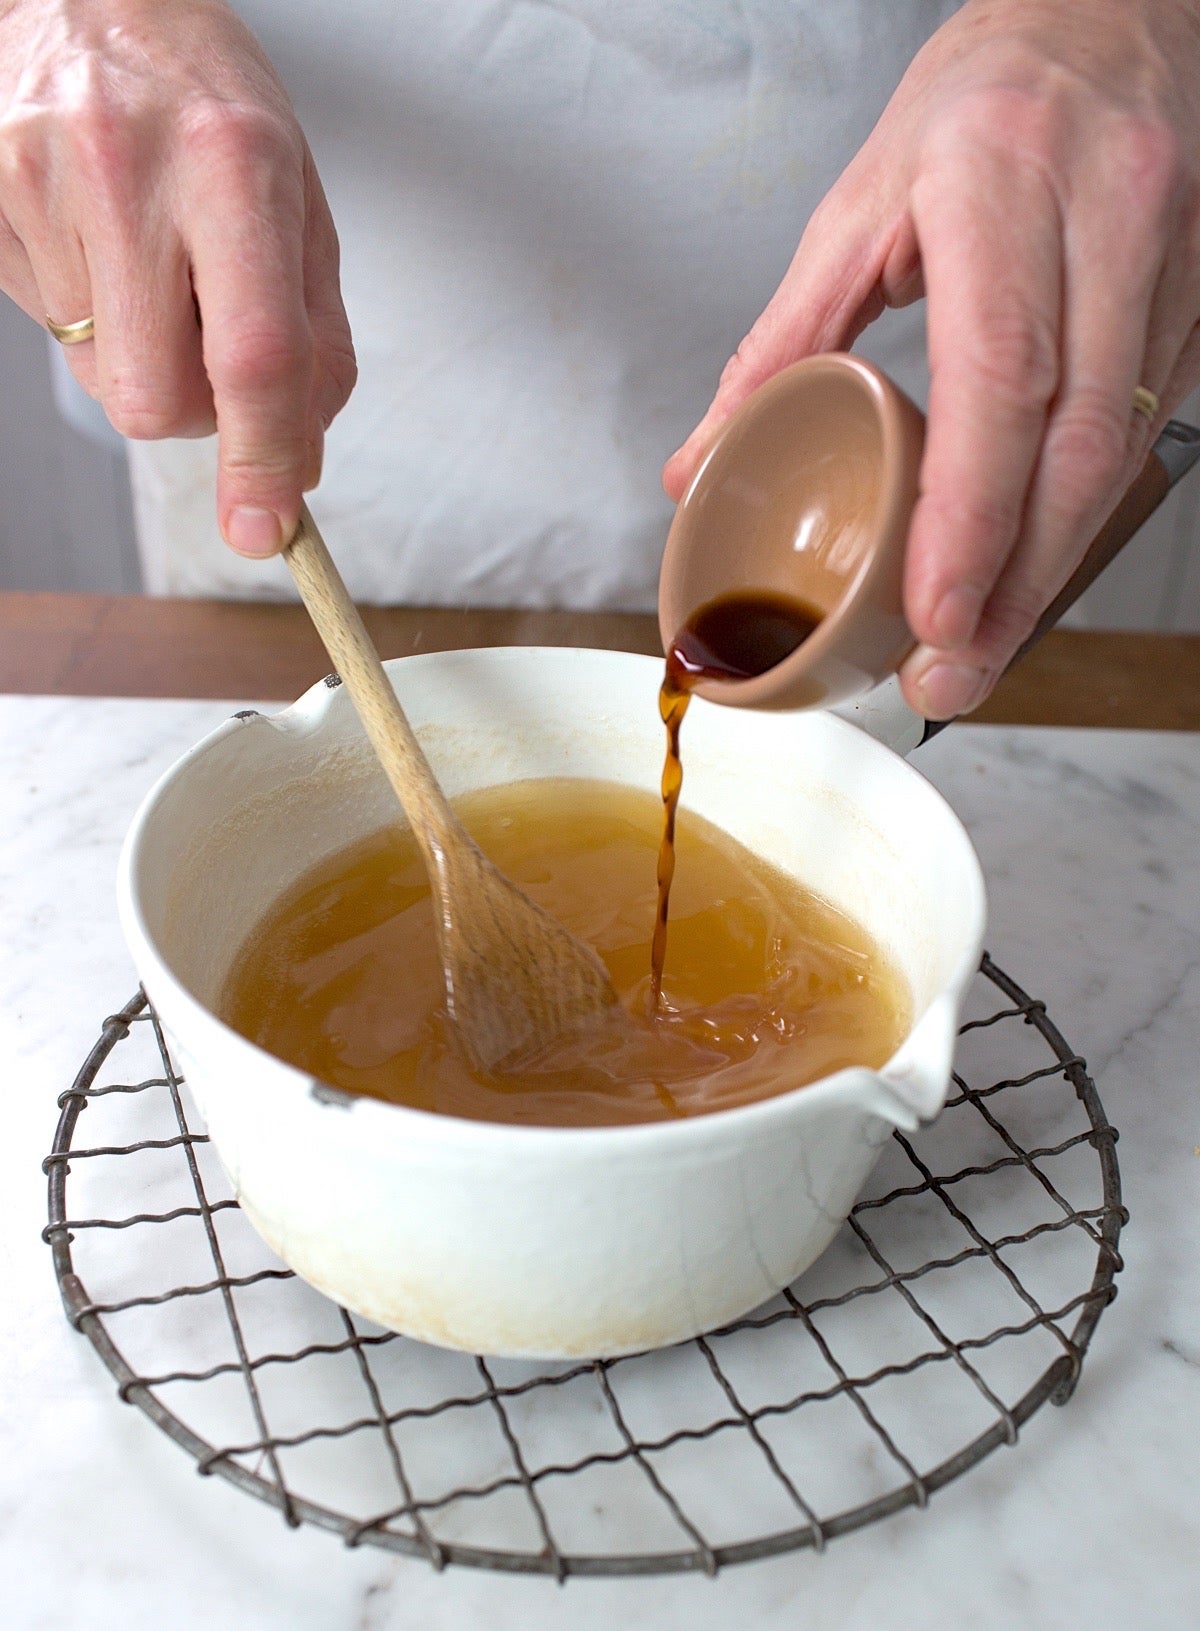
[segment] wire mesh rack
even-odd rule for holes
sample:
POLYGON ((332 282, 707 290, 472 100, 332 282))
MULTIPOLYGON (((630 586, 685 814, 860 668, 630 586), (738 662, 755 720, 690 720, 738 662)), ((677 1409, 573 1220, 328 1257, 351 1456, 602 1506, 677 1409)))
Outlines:
POLYGON ((110 1019, 67 1093, 49 1158, 49 1242, 68 1319, 92 1344, 118 1383, 118 1391, 193 1457, 200 1474, 217 1475, 277 1508, 288 1524, 313 1523, 344 1538, 447 1564, 567 1576, 703 1571, 827 1542, 929 1497, 1007 1443, 1045 1402, 1066 1403, 1121 1262, 1116 1244, 1124 1221, 1115 1139, 1085 1065, 1036 1002, 986 956, 966 1009, 947 1112, 916 1135, 895 1134, 846 1225, 819 1262, 772 1302, 724 1329, 660 1352, 557 1366, 448 1353, 372 1326, 313 1291, 271 1255, 243 1218, 143 994, 110 1019), (73 1143, 84 1110, 97 1142, 73 1143))

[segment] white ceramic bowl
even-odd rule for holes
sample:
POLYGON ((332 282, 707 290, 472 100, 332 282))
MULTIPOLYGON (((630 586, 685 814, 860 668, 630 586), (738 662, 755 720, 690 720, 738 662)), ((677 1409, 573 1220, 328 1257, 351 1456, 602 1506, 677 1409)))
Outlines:
MULTIPOLYGON (((554 1358, 614 1354, 678 1341, 739 1316, 799 1276, 844 1221, 890 1131, 936 1114, 944 1102, 960 1002, 979 960, 985 909, 980 867, 962 826, 945 802, 904 760, 851 724, 823 713, 757 715, 696 701, 685 724, 685 802, 855 916, 896 961, 912 988, 914 1025, 893 1059, 879 1072, 855 1068, 764 1102, 678 1122, 596 1129, 538 1128, 475 1123, 349 1096, 321 1085, 233 1033, 212 1011, 242 940, 279 893, 316 861, 397 816, 342 687, 323 682, 277 716, 238 715, 206 738, 158 781, 135 818, 120 862, 120 909, 128 943, 244 1210, 265 1239, 301 1277, 358 1313, 420 1339, 469 1351, 554 1358)), ((508 648, 415 656, 388 664, 392 680, 448 793, 534 776, 600 777, 657 789, 664 745, 656 708, 661 661, 619 653, 508 648)))

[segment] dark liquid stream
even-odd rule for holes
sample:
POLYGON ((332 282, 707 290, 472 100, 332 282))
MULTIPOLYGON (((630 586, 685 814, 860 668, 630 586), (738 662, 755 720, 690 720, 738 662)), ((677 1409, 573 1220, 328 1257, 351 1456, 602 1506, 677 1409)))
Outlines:
POLYGON ((661 786, 664 811, 663 834, 657 864, 657 912, 652 944, 652 1008, 659 1009, 666 951, 670 893, 675 869, 675 828, 683 775, 680 748, 680 731, 694 687, 704 679, 745 680, 764 673, 792 654, 817 627, 823 614, 797 599, 769 591, 724 594, 700 606, 673 638, 668 652, 658 706, 668 734, 661 786))

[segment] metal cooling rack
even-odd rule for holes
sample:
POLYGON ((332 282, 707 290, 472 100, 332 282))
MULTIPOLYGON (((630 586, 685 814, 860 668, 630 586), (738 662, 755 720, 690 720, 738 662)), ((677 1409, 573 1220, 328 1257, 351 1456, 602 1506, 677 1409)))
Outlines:
POLYGON ((429 1560, 558 1577, 704 1570, 812 1546, 928 1499, 1017 1434, 1041 1404, 1068 1400, 1101 1311, 1114 1296, 1122 1209, 1115 1139, 1086 1068, 1036 1002, 985 956, 962 1029, 953 1094, 942 1118, 913 1137, 894 1135, 868 1189, 830 1249, 793 1288, 736 1324, 670 1350, 608 1361, 551 1365, 452 1355, 372 1326, 322 1298, 281 1265, 246 1224, 176 1072, 155 1015, 140 994, 107 1023, 67 1093, 47 1170, 50 1220, 46 1230, 69 1322, 89 1339, 131 1402, 190 1454, 201 1474, 216 1474, 277 1508, 288 1524, 313 1523, 343 1537, 429 1560), (83 1110, 99 1136, 93 1145, 72 1144, 83 1110))

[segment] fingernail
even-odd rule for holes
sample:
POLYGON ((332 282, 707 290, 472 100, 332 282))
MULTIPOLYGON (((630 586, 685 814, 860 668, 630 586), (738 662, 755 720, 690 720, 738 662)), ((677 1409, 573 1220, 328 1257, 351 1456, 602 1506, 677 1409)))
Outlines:
POLYGON ((944 648, 951 649, 968 644, 974 636, 982 613, 985 599, 984 591, 973 585, 960 584, 946 592, 939 601, 934 611, 932 634, 938 645, 944 648))
POLYGON ((970 711, 982 701, 988 689, 990 675, 977 669, 952 663, 935 662, 917 682, 925 717, 936 720, 945 720, 970 711))
POLYGON ((308 492, 316 488, 320 483, 323 467, 323 448, 316 443, 310 443, 306 458, 305 470, 302 485, 303 491, 308 492))
POLYGON ((242 506, 234 509, 229 518, 226 530, 227 541, 234 550, 248 557, 263 558, 277 553, 283 544, 281 520, 275 512, 262 508, 242 506))

